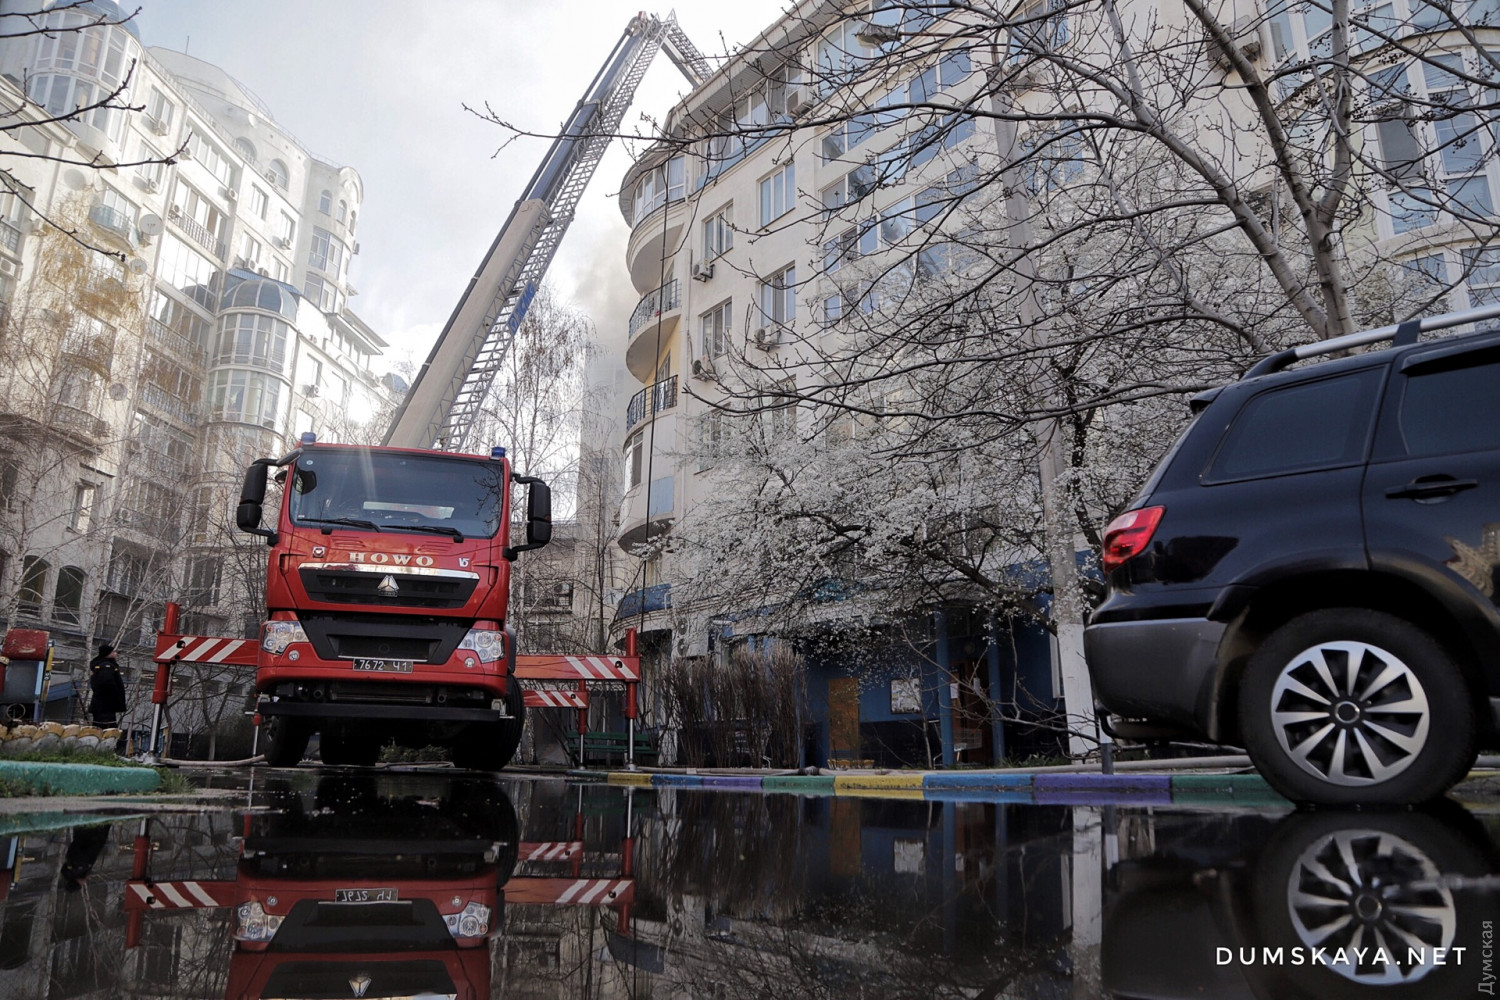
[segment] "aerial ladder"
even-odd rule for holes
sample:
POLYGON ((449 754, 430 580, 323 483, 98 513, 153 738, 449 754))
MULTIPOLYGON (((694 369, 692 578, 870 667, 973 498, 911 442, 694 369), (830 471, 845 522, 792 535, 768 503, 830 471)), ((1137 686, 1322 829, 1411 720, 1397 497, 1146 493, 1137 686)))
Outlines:
POLYGON ((395 415, 383 441, 388 446, 463 451, 479 409, 507 355, 580 200, 657 52, 663 50, 694 87, 704 82, 712 72, 708 62, 676 24, 674 13, 663 18, 642 13, 635 16, 552 144, 469 283, 395 415))

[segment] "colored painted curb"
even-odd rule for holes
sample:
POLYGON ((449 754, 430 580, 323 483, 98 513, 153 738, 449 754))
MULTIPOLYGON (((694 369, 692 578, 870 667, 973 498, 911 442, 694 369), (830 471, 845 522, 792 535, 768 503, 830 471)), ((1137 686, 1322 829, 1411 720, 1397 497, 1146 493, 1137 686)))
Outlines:
POLYGON ((0 780, 11 782, 39 795, 75 795, 88 796, 155 791, 160 785, 161 779, 155 768, 124 766, 117 767, 88 764, 75 764, 0 760, 0 780))
POLYGON ((701 787, 704 783, 703 777, 698 775, 685 775, 661 773, 652 775, 651 784, 656 787, 701 787))
POLYGON ((609 772, 606 780, 608 784, 639 787, 652 787, 654 774, 642 772, 609 772))
POLYGON ((924 790, 963 790, 1011 789, 1031 787, 1034 775, 1029 772, 931 772, 924 776, 922 786, 924 790))
POLYGON ((923 786, 924 773, 908 774, 860 775, 834 775, 834 788, 836 793, 859 791, 921 790, 923 786))
POLYGON ((835 790, 835 778, 831 776, 813 775, 787 775, 783 776, 768 776, 762 780, 762 786, 765 791, 795 792, 817 794, 832 794, 835 790))
POLYGON ((760 790, 764 779, 760 776, 703 775, 702 780, 703 787, 710 787, 749 790, 760 790))

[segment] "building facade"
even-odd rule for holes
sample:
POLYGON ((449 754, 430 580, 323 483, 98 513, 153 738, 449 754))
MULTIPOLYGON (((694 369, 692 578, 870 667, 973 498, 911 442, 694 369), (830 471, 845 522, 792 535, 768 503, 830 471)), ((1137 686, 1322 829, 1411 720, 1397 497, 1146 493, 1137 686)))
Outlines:
MULTIPOLYGON (((1316 101, 1336 40, 1330 15, 1311 4, 1219 4, 1199 18, 1187 6, 984 4, 965 13, 921 5, 799 3, 666 114, 663 140, 640 156, 624 178, 619 204, 631 231, 625 263, 641 300, 629 320, 624 362, 638 389, 625 410, 618 543, 632 568, 613 628, 643 627, 658 658, 699 657, 779 631, 775 610, 799 603, 794 633, 834 635, 853 621, 889 653, 857 660, 809 647, 809 760, 988 761, 1049 749, 1032 724, 1062 709, 1064 649, 1037 622, 1051 615, 1048 581, 1025 587, 1048 550, 1031 540, 1056 514, 1020 480, 982 484, 1014 446, 1034 485, 1040 458, 963 420, 966 407, 1003 424, 1009 407, 1045 413, 1073 442, 1070 466, 1042 475, 1067 489, 1080 524, 1066 531, 1088 577, 1091 535, 1136 488, 1187 414, 1158 418, 1167 435, 1140 443, 1141 412, 1025 395, 1069 367, 1072 390, 1096 397, 1139 375, 1131 350, 1165 355, 1158 383, 1200 388, 1241 374, 1258 351, 1421 313, 1494 301, 1500 249, 1494 246, 1498 162, 1491 3, 1440 9, 1412 3, 1357 11, 1342 42, 1355 65, 1347 107, 1316 101), (931 448, 933 479, 980 479, 980 485, 914 487, 932 503, 862 508, 857 490, 820 512, 829 526, 804 578, 768 582, 760 599, 704 562, 706 537, 743 579, 756 566, 693 514, 736 496, 747 509, 762 502, 776 451, 813 463, 860 449, 931 448), (870 613, 867 562, 904 545, 919 553, 941 531, 954 546, 988 545, 983 559, 952 556, 950 577, 870 613), (881 530, 892 511, 912 517, 905 539, 881 530), (918 435, 939 410, 957 431, 918 435), (840 545, 838 521, 858 524, 860 541, 840 545), (1321 304, 1305 290, 1318 282, 1340 289, 1321 304), (948 365, 945 383, 904 373, 948 365), (1121 263, 1158 255, 1153 274, 1121 263), (1136 330, 1171 330, 1151 347, 1136 330), (996 608, 1000 589, 1023 614, 996 608), (1137 48, 1122 58, 1116 28, 1137 48)), ((794 538, 799 510, 765 509, 794 538)), ((776 532, 750 531, 744 546, 777 547, 776 532)), ((789 561, 761 560, 784 576, 789 561)))
MULTIPOLYGON (((185 54, 145 46, 136 27, 112 2, 67 7, 47 15, 47 32, 0 42, 0 97, 11 123, 0 140, 4 218, 0 233, 0 299, 4 299, 4 511, 0 518, 0 587, 5 625, 48 628, 55 644, 51 712, 61 712, 96 643, 115 643, 131 681, 136 725, 149 710, 150 652, 166 600, 184 604, 186 629, 206 634, 257 635, 264 552, 237 539, 232 514, 244 463, 257 456, 283 453, 302 431, 360 442, 399 384, 373 371, 386 342, 347 307, 363 188, 356 170, 318 158, 280 125, 254 94, 219 69, 185 54)), ((176 680, 177 731, 201 730, 242 713, 252 679, 229 672, 176 680)))

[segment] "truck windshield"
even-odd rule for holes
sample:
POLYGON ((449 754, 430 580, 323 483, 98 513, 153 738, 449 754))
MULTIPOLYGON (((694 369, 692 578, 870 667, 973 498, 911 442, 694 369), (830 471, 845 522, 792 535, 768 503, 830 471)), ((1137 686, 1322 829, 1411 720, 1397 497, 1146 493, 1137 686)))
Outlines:
POLYGON ((502 463, 440 455, 417 455, 361 449, 313 449, 304 452, 297 460, 289 493, 292 522, 312 526, 339 525, 364 530, 452 533, 466 537, 493 538, 500 524, 504 491, 502 463))

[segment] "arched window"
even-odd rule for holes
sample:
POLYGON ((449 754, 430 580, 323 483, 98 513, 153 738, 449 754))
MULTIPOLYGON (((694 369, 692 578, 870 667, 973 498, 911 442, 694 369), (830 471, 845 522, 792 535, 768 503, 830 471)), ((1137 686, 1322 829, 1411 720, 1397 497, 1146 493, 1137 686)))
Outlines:
POLYGON ((289 182, 289 172, 285 163, 278 159, 273 159, 267 166, 266 176, 271 183, 283 190, 287 189, 289 182))
POLYGON ((47 579, 50 567, 47 561, 37 556, 28 556, 24 559, 19 591, 19 605, 21 609, 34 612, 39 611, 46 588, 47 579))
POLYGON ((332 213, 332 196, 330 191, 325 189, 320 192, 318 208, 319 212, 326 215, 332 213))
POLYGON ((338 205, 338 213, 337 218, 340 224, 345 222, 348 214, 347 201, 341 198, 338 205))
POLYGON ((235 148, 243 157, 249 163, 255 163, 257 159, 257 155, 254 145, 247 139, 243 137, 236 137, 233 143, 235 148))
POLYGON ((75 566, 65 566, 59 572, 54 593, 54 605, 53 618, 56 623, 77 625, 81 620, 81 611, 86 579, 85 571, 75 566))

